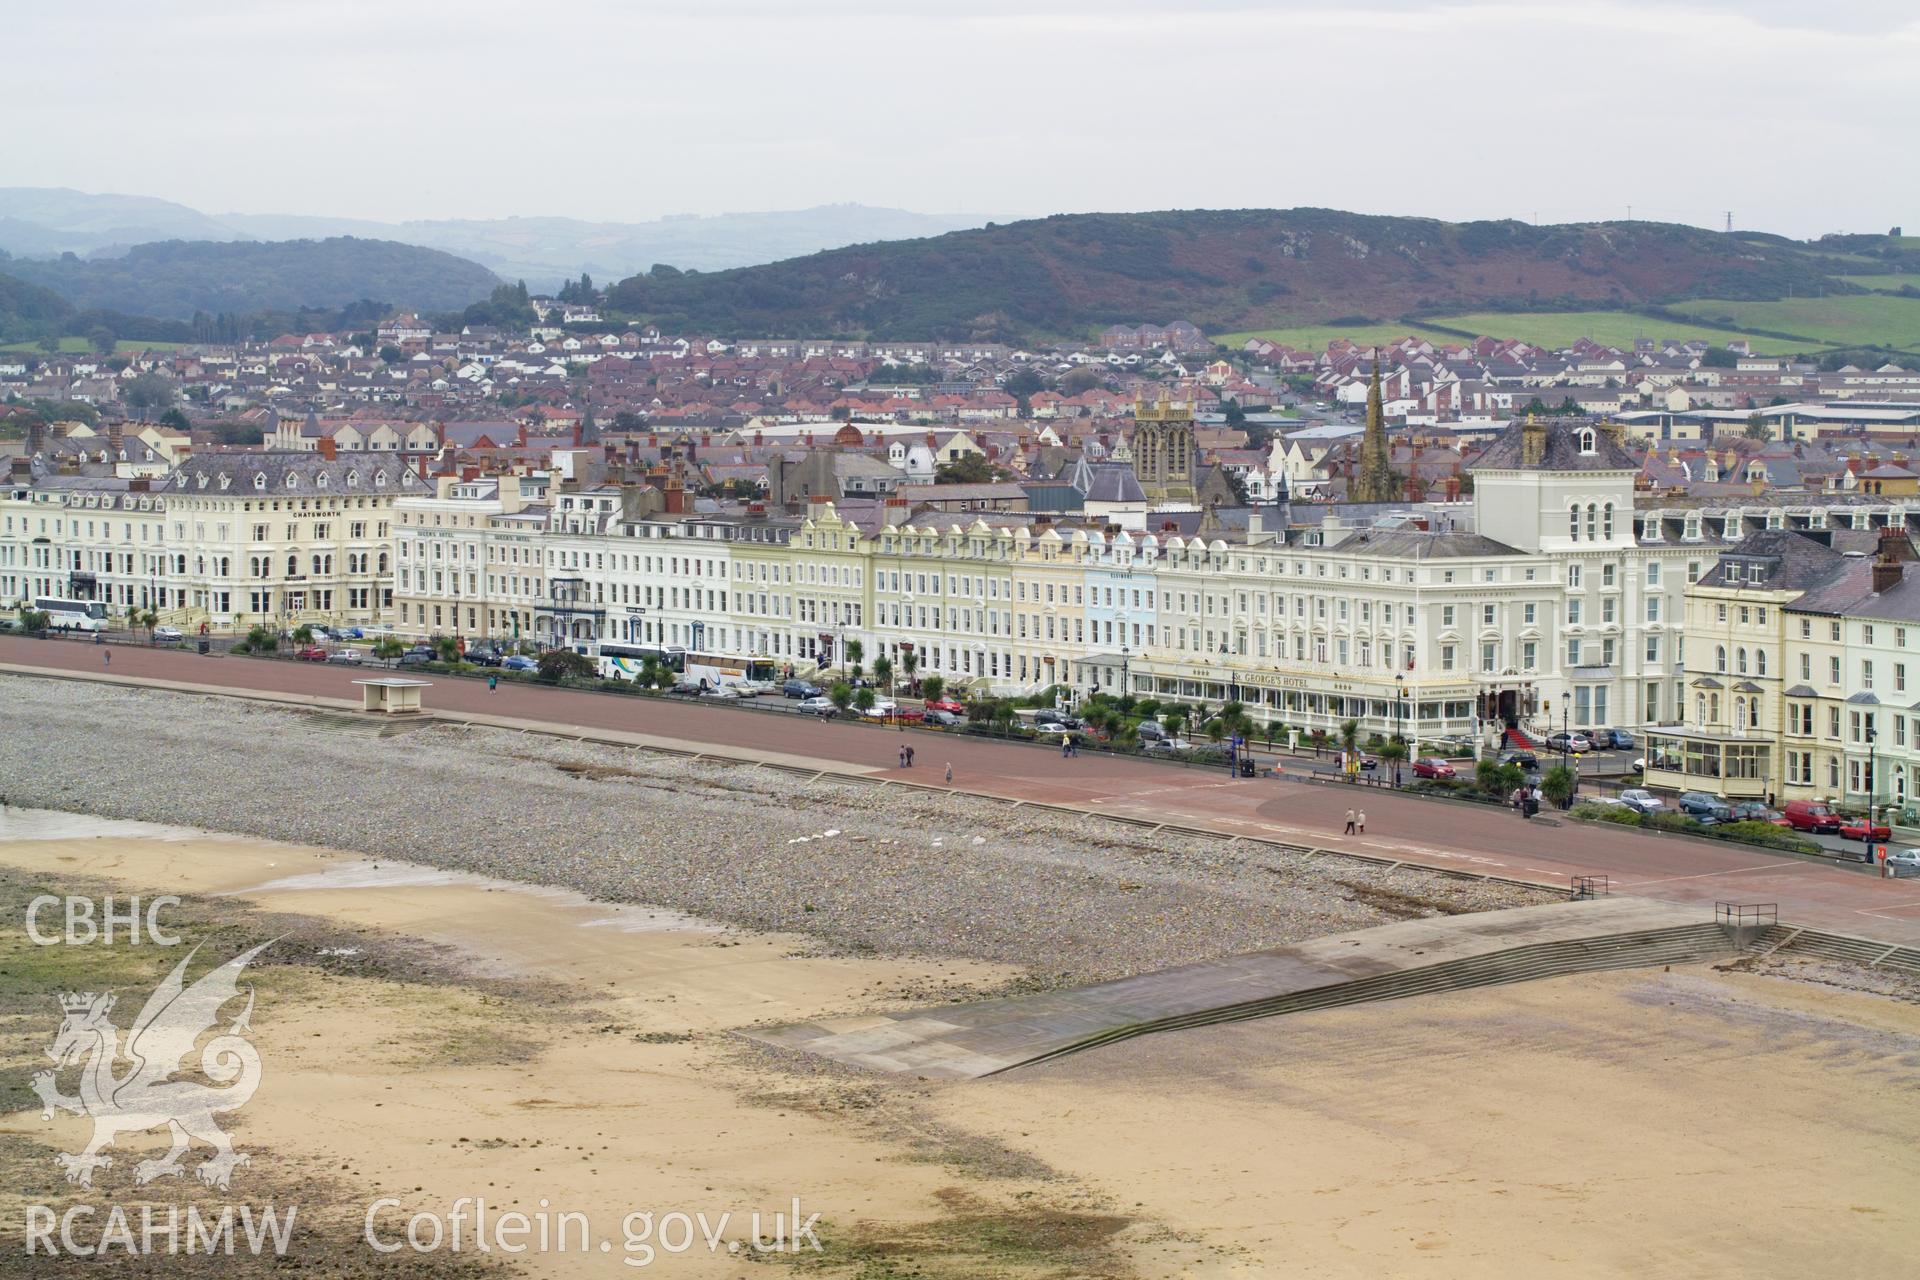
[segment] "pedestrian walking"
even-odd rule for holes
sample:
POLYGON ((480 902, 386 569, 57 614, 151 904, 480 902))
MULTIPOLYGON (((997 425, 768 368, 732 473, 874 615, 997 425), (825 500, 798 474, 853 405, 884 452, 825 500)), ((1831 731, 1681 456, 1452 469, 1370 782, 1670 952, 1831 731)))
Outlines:
POLYGON ((906 767, 913 768, 915 752, 913 746, 909 745, 905 748, 905 759, 906 767))
POLYGON ((945 775, 945 781, 950 785, 953 780, 953 772, 951 762, 946 764, 945 775))
POLYGON ((1350 807, 1345 814, 1345 824, 1343 834, 1354 834, 1356 830, 1356 811, 1350 807))
POLYGON ((907 764, 907 753, 906 749, 903 745, 897 752, 898 764, 899 768, 904 769, 907 764))
POLYGON ((1063 736, 1061 744, 1061 757, 1066 758, 1070 756, 1072 743, 1069 737, 1063 736))
POLYGON ((103 652, 103 667, 110 668, 111 663, 111 650, 106 648, 103 652))
POLYGON ((487 681, 487 686, 490 693, 497 692, 498 676, 494 674, 489 674, 487 681))
POLYGON ((1357 826, 1358 834, 1364 834, 1366 827, 1366 816, 1363 809, 1358 811, 1357 816, 1357 826))

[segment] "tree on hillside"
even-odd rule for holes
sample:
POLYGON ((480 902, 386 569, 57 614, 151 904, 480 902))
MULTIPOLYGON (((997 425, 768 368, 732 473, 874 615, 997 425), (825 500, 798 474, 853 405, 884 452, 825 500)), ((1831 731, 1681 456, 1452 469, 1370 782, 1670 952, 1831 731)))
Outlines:
POLYGON ((154 412, 167 410, 173 406, 177 392, 175 385, 171 380, 157 373, 143 373, 130 380, 122 395, 128 406, 139 411, 144 418, 154 412))
POLYGON ((1002 389, 1017 400, 1019 417, 1026 418, 1031 416, 1030 400, 1033 395, 1046 389, 1046 384, 1039 374, 1029 367, 1022 367, 1010 375, 1002 385, 1002 389))
POLYGON ((935 483, 973 484, 989 483, 1005 479, 1008 474, 1002 469, 994 466, 981 454, 965 454, 948 462, 942 463, 935 468, 935 483))

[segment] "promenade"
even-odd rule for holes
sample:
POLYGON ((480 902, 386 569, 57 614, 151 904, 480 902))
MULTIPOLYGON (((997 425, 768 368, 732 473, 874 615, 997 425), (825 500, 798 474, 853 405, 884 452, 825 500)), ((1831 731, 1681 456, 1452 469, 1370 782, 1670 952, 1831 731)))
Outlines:
MULTIPOLYGON (((644 745, 941 787, 949 764, 955 789, 1009 800, 1042 803, 1133 821, 1155 822, 1422 865, 1566 886, 1574 875, 1608 875, 1613 890, 1697 908, 1709 919, 1715 902, 1776 903, 1782 923, 1901 944, 1920 945, 1920 882, 1883 880, 1859 870, 1708 842, 1563 821, 1526 821, 1503 809, 1419 799, 1383 789, 1271 778, 1233 779, 1224 771, 1091 753, 1069 760, 1044 747, 777 714, 674 699, 648 699, 503 682, 495 693, 480 680, 431 675, 425 703, 434 712, 478 722, 604 737, 644 745), (1341 835, 1348 807, 1365 809, 1366 835, 1341 835), (903 740, 916 747, 916 768, 899 770, 896 755, 903 740)), ((359 706, 358 667, 198 655, 181 651, 0 637, 0 670, 91 678, 255 697, 332 708, 359 706)))

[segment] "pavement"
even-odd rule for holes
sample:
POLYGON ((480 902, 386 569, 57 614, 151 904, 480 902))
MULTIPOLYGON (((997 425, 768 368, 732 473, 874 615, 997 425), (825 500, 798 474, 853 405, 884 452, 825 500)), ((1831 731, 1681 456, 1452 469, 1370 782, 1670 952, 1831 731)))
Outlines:
MULTIPOLYGON (((1776 904, 1781 923, 1905 945, 1920 945, 1920 882, 1880 879, 1865 867, 1846 867, 1682 836, 1666 836, 1557 819, 1526 820, 1501 807, 1424 799, 1384 789, 1288 777, 1233 778, 1223 767, 1203 768, 1091 752, 1066 760, 1053 748, 977 737, 756 712, 736 705, 599 693, 504 682, 491 693, 483 680, 429 674, 428 710, 525 727, 611 736, 638 743, 942 787, 950 765, 954 789, 1011 800, 1044 803, 1137 822, 1164 823, 1382 859, 1566 887, 1575 875, 1606 875, 1612 890, 1695 907, 1710 919, 1715 903, 1776 904), (1342 834, 1348 808, 1364 811, 1365 832, 1342 834), (915 768, 898 768, 900 746, 915 747, 915 768)), ((356 680, 370 672, 345 666, 0 636, 0 667, 141 683, 154 682, 311 705, 360 704, 356 680)))
POLYGON ((1693 909, 1639 898, 1616 897, 1402 922, 1051 992, 766 1028, 748 1033, 754 1039, 871 1069, 966 1080, 1137 1034, 1288 1011, 1290 997, 1302 1008, 1606 967, 1656 963, 1662 958, 1733 953, 1734 935, 1707 923, 1693 909), (1552 951, 1553 959, 1521 957, 1552 951))

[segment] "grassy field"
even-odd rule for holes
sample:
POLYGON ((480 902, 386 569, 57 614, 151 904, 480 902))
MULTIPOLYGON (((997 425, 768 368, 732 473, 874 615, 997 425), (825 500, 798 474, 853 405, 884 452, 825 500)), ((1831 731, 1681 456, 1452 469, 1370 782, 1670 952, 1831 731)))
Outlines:
POLYGON ((1920 287, 1920 276, 1907 273, 1903 274, 1847 275, 1836 277, 1851 284, 1877 292, 1896 293, 1904 286, 1920 287))
POLYGON ((1708 321, 1771 329, 1805 335, 1833 346, 1874 345, 1906 349, 1920 348, 1920 299, 1885 295, 1801 298, 1767 302, 1700 300, 1675 304, 1675 309, 1708 321))
MULTIPOLYGON (((1771 354, 1796 351, 1807 345, 1756 336, 1737 328, 1708 323, 1679 324, 1629 312, 1597 310, 1580 312, 1476 313, 1433 318, 1435 324, 1476 335, 1518 339, 1554 348, 1568 346, 1583 336, 1615 346, 1628 346, 1636 336, 1684 339, 1700 338, 1719 343, 1738 338, 1749 338, 1757 352, 1771 354)), ((1362 343, 1388 342, 1413 333, 1441 344, 1464 341, 1458 335, 1401 324, 1350 326, 1315 325, 1218 335, 1213 340, 1237 348, 1249 337, 1259 336, 1300 350, 1319 351, 1332 339, 1344 337, 1362 343)), ((1762 323, 1762 328, 1784 327, 1762 323)))
MULTIPOLYGON (((117 352, 121 354, 145 350, 160 351, 172 351, 191 344, 182 342, 150 340, 123 340, 118 344, 117 352)), ((91 346, 85 337, 68 336, 60 339, 60 352, 66 354, 76 354, 88 351, 91 346)), ((19 342, 0 346, 0 351, 38 354, 40 350, 37 342, 19 342)))
POLYGON ((1437 341, 1457 340, 1435 332, 1423 332, 1406 324, 1347 326, 1311 325, 1214 335, 1210 335, 1213 341, 1237 349, 1249 338, 1260 337, 1297 350, 1321 351, 1334 339, 1345 338, 1364 344, 1372 344, 1393 341, 1411 334, 1437 341))

